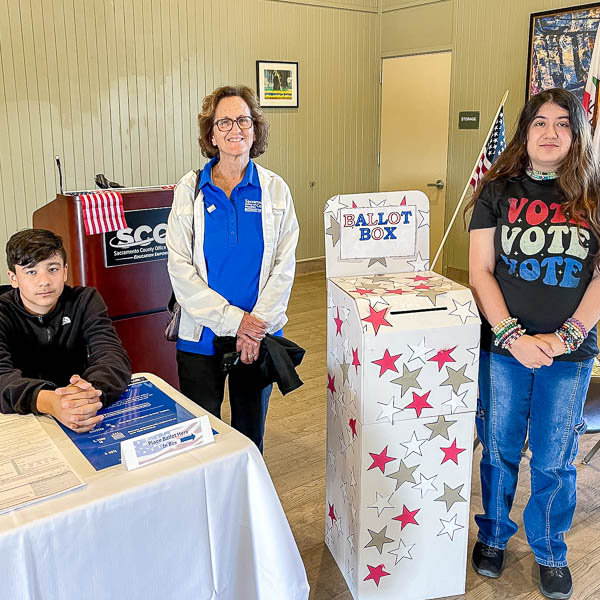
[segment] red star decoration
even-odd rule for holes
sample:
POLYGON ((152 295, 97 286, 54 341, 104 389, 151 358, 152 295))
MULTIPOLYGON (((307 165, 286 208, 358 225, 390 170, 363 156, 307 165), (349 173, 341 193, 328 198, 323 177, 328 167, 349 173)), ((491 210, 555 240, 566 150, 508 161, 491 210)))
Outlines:
POLYGON ((388 294, 394 294, 401 295, 403 294, 403 290, 401 289, 392 289, 390 290, 386 290, 385 293, 388 294))
POLYGON ((432 289, 433 286, 431 286, 423 284, 419 284, 419 285, 413 287, 412 289, 417 290, 427 290, 432 289))
POLYGON ((339 308, 337 308, 337 317, 333 319, 336 325, 336 335, 341 335, 341 329, 343 322, 340 318, 339 313, 339 308))
POLYGON ((444 452, 445 455, 443 459, 441 464, 443 464, 449 460, 451 460, 458 465, 458 455, 466 450, 464 449, 458 448, 456 444, 456 437, 452 443, 450 447, 443 447, 439 448, 444 452))
POLYGON ((352 366, 355 366, 356 374, 358 371, 358 366, 361 366, 358 355, 358 348, 354 349, 352 349, 352 355, 353 353, 352 362, 352 366))
POLYGON ((416 509, 410 512, 404 504, 403 506, 403 510, 402 514, 395 517, 391 520, 396 520, 401 522, 401 530, 403 530, 406 525, 411 524, 419 525, 415 518, 416 514, 418 513, 420 509, 416 509))
POLYGON ((333 395, 336 391, 335 384, 335 376, 331 376, 327 374, 328 380, 327 389, 329 389, 333 395))
POLYGON ((427 360, 433 362, 437 362, 439 371, 440 371, 446 362, 457 362, 450 355, 451 352, 455 350, 456 347, 445 350, 441 350, 433 357, 427 360))
POLYGON ((365 577, 364 581, 370 580, 374 581, 377 587, 379 586, 379 582, 382 577, 390 575, 391 574, 384 570, 385 566, 383 563, 375 567, 367 564, 367 568, 369 569, 369 575, 365 577))
POLYGON ((388 349, 385 350, 383 357, 379 359, 371 362, 379 366, 380 366, 380 370, 379 377, 381 377, 387 370, 391 370, 398 373, 395 363, 402 354, 394 355, 390 355, 388 349))
POLYGON ((406 205, 406 197, 404 197, 400 204, 401 205, 403 206, 406 205))
POLYGON ((333 523, 336 519, 337 520, 334 509, 334 505, 333 504, 329 504, 329 510, 328 515, 331 519, 333 525, 333 523))
POLYGON ((432 278, 432 276, 423 276, 417 275, 417 276, 409 278, 415 281, 426 281, 432 278))
POLYGON ((380 468, 381 472, 385 474, 385 467, 387 463, 397 459, 395 457, 387 456, 388 445, 386 446, 380 454, 373 453, 369 453, 373 460, 372 465, 366 470, 370 470, 374 468, 380 468))
POLYGON ((352 434, 352 436, 353 438, 357 436, 356 427, 356 419, 354 418, 350 418, 349 420, 349 424, 352 434))
POLYGON ((358 208, 354 201, 352 201, 352 208, 358 208))
POLYGON ((370 313, 369 316, 362 319, 363 321, 371 323, 374 328, 375 334, 376 336, 381 326, 392 326, 385 318, 388 309, 384 308, 379 311, 374 310, 370 304, 369 309, 370 313))
POLYGON ((374 293, 374 290, 372 289, 358 288, 354 290, 349 291, 352 293, 352 292, 360 294, 360 296, 362 296, 370 293, 374 293))
POLYGON ((427 392, 427 393, 421 396, 412 391, 413 400, 410 404, 405 407, 406 409, 410 408, 414 408, 416 412, 416 416, 420 418, 421 413, 424 408, 433 408, 427 401, 430 391, 427 392))

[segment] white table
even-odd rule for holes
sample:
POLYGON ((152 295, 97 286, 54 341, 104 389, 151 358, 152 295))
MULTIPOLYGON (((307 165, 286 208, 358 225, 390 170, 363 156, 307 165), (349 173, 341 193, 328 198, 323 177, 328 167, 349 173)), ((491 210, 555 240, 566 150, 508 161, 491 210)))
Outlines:
MULTIPOLYGON (((286 518, 262 458, 253 443, 224 423, 211 416, 211 424, 218 432, 215 443, 128 473, 122 465, 96 472, 52 419, 42 417, 41 422, 78 473, 88 484, 87 489, 0 516, 0 600, 136 600, 184 600, 306 600, 309 588, 304 568, 286 518)), ((142 374, 196 415, 206 413, 156 376, 148 374, 142 374)))

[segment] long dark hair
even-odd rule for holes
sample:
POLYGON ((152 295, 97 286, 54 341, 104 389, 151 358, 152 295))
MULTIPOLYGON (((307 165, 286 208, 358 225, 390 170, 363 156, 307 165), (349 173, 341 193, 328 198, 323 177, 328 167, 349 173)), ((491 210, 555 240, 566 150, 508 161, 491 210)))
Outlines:
MULTIPOLYGON (((565 198, 562 210, 567 219, 586 219, 596 239, 600 241, 600 223, 598 205, 600 198, 600 171, 597 155, 592 143, 591 130, 582 105, 574 95, 560 87, 541 92, 529 99, 521 111, 516 133, 504 151, 482 179, 465 209, 465 214, 474 206, 485 184, 503 177, 514 177, 523 174, 529 165, 529 158, 527 152, 527 141, 529 127, 544 104, 553 103, 568 111, 572 140, 568 154, 558 170, 558 184, 565 198)), ((596 257, 596 266, 599 261, 600 255, 596 257)))

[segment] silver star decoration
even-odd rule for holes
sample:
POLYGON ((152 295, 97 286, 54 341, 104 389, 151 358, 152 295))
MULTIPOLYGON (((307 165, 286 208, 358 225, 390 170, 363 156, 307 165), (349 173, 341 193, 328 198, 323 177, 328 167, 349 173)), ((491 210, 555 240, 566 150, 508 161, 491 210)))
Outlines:
POLYGON ((426 347, 425 342, 425 336, 418 345, 414 346, 408 345, 408 348, 411 350, 412 354, 408 361, 409 363, 413 360, 418 359, 425 363, 427 355, 435 349, 426 347))
POLYGON ((388 552, 396 557, 395 560, 395 566, 404 558, 412 560, 412 557, 410 553, 415 544, 412 544, 408 546, 400 538, 398 547, 388 552))
POLYGON ((378 263, 382 264, 384 267, 388 267, 387 266, 386 258, 382 257, 377 257, 379 258, 371 258, 369 261, 368 267, 370 267, 375 264, 378 263))
POLYGON ((467 350, 473 357, 471 364, 472 365, 476 364, 475 363, 479 358, 480 352, 480 348, 478 343, 477 345, 472 348, 468 348, 467 350))
POLYGON ((334 359, 334 362, 338 363, 342 360, 340 355, 341 351, 341 347, 336 343, 334 343, 334 344, 330 346, 329 352, 330 356, 334 359))
POLYGON ((332 236, 332 242, 334 247, 339 242, 340 236, 340 224, 332 214, 330 217, 330 227, 325 230, 325 234, 332 236))
POLYGON ((414 430, 410 440, 406 442, 399 444, 406 448, 407 452, 404 458, 406 458, 414 453, 422 457, 421 447, 424 443, 428 441, 428 438, 418 439, 414 430))
POLYGON ((348 500, 348 482, 344 482, 340 487, 341 488, 344 500, 346 503, 348 500))
POLYGON ((386 199, 381 200, 379 203, 378 203, 371 199, 369 199, 369 207, 381 207, 385 206, 386 200, 386 199))
POLYGON ((379 532, 375 532, 369 529, 367 530, 371 536, 371 540, 365 545, 365 548, 373 547, 377 548, 380 555, 383 551, 383 547, 385 544, 394 542, 394 539, 386 536, 387 524, 379 532))
POLYGON ((420 228, 424 226, 429 226, 430 224, 430 211, 426 211, 418 210, 419 215, 420 217, 420 221, 418 227, 420 228))
POLYGON ((440 436, 448 440, 449 438, 448 429, 458 421, 447 421, 444 415, 439 415, 436 421, 432 423, 425 424, 425 427, 429 428, 431 432, 429 439, 430 440, 434 439, 435 437, 440 436))
POLYGON ((355 552, 354 535, 355 534, 350 534, 347 538, 347 542, 350 549, 350 552, 351 554, 355 552))
POLYGON ((405 483, 416 483, 413 473, 417 469, 418 465, 411 467, 407 467, 404 461, 400 459, 400 465, 397 471, 393 473, 387 475, 387 477, 394 479, 396 482, 395 492, 405 483))
POLYGON ((453 316, 458 316, 460 319, 462 324, 465 324, 469 317, 474 318, 478 318, 478 314, 475 313, 471 310, 472 300, 462 304, 453 299, 455 309, 447 314, 453 316))
POLYGON ((376 420, 376 421, 380 421, 386 419, 392 425, 394 421, 393 416, 401 410, 396 408, 394 402, 395 396, 392 396, 390 400, 386 403, 380 402, 377 403, 382 407, 380 413, 376 420))
POLYGON ((336 457, 334 452, 329 451, 328 454, 328 461, 331 468, 335 471, 336 469, 336 457))
POLYGON ((378 493, 380 492, 376 492, 376 497, 375 502, 366 508, 375 508, 377 511, 377 516, 379 517, 383 511, 387 508, 395 508, 389 501, 393 494, 390 494, 388 498, 384 495, 378 493))
POLYGON ((458 502, 468 502, 465 498, 461 496, 460 492, 461 492, 465 484, 461 484, 455 488, 452 488, 445 483, 444 484, 444 494, 441 496, 435 499, 435 501, 442 501, 446 503, 446 509, 448 513, 453 505, 458 502))
POLYGON ((437 297, 441 295, 445 295, 447 292, 438 290, 433 289, 428 290, 420 290, 416 297, 427 297, 432 303, 435 307, 437 305, 436 302, 437 297))
POLYGON ((385 282, 391 282, 394 280, 390 278, 390 276, 389 276, 377 274, 373 275, 370 279, 372 283, 385 282))
POLYGON ((336 195, 329 199, 326 204, 325 208, 325 212, 332 212, 337 218, 338 213, 341 208, 348 208, 348 206, 340 201, 340 195, 336 195))
POLYGON ((459 393, 461 385, 474 382, 464 374, 467 366, 466 364, 458 369, 454 369, 450 366, 446 365, 448 376, 446 380, 440 384, 441 386, 450 385, 455 393, 459 393))
POLYGON ((433 484, 433 482, 437 476, 437 474, 429 478, 425 477, 424 473, 420 473, 420 482, 410 487, 420 490, 422 500, 428 492, 433 491, 438 491, 437 488, 433 484))
POLYGON ((440 519, 442 526, 442 530, 436 535, 440 536, 444 535, 448 535, 453 542, 454 535, 457 530, 465 528, 461 525, 456 522, 458 515, 456 514, 453 518, 447 521, 442 519, 440 519))
POLYGON ((414 272, 424 271, 428 271, 428 260, 424 259, 423 258, 420 252, 418 252, 416 260, 406 262, 413 267, 414 272))
POLYGON ((451 411, 451 415, 458 411, 459 408, 467 408, 467 405, 464 399, 468 391, 466 391, 459 395, 452 391, 450 399, 442 403, 442 405, 449 405, 451 411))
POLYGON ((411 388, 422 389, 417 379, 423 367, 420 367, 416 369, 411 371, 405 364, 402 365, 403 371, 401 376, 392 380, 391 379, 391 383, 401 386, 401 397, 411 388))
POLYGON ((345 355, 344 355, 340 364, 341 369, 342 373, 342 384, 346 383, 348 380, 348 372, 350 365, 350 363, 346 362, 346 360, 345 355))

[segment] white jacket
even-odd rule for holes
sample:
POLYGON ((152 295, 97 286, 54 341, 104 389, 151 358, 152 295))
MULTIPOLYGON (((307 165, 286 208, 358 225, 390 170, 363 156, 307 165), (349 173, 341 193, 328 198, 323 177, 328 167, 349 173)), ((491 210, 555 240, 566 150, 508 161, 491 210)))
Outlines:
MULTIPOLYGON (((201 190, 194 203, 195 171, 189 171, 177 184, 168 223, 166 242, 168 250, 168 269, 175 296, 182 309, 179 331, 179 337, 185 340, 198 341, 204 326, 208 327, 218 336, 235 336, 244 314, 242 309, 232 305, 222 296, 208 286, 206 261, 203 253, 204 235, 204 199, 201 190), (192 211, 194 209, 195 242, 192 265, 191 235, 192 211)), ((266 322, 269 333, 274 333, 283 327, 287 321, 286 311, 295 273, 295 254, 299 233, 299 229, 289 188, 281 177, 255 163, 262 192, 262 222, 264 249, 259 280, 259 292, 256 304, 251 314, 266 322)))

